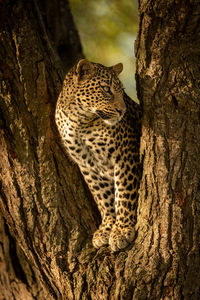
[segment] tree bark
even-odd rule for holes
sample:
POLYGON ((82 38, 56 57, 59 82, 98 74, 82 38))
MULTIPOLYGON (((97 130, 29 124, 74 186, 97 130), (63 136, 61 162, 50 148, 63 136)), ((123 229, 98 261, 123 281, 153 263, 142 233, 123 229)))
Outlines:
MULTIPOLYGON (((143 176, 140 188, 140 197, 138 213, 138 227, 139 233, 138 240, 143 241, 143 254, 140 258, 140 267, 136 269, 143 278, 145 296, 149 299, 199 299, 200 295, 199 243, 200 225, 199 219, 200 207, 200 102, 200 82, 199 78, 200 68, 200 16, 200 3, 195 1, 140 1, 140 25, 135 49, 137 60, 137 68, 136 75, 139 97, 143 107, 143 129, 141 143, 141 154, 144 158, 143 165, 143 176)), ((133 298, 137 300, 136 291, 133 298)))
POLYGON ((68 1, 62 0, 53 0, 49 1, 47 0, 39 1, 40 9, 45 28, 45 29, 52 44, 54 49, 56 49, 56 53, 58 54, 57 59, 60 64, 60 66, 64 71, 65 74, 79 59, 83 58, 82 50, 78 33, 74 25, 68 1))
MULTIPOLYGON (((1 174, 1 196, 0 201, 2 216, 0 226, 0 295, 2 299, 171 299, 200 299, 199 241, 200 225, 199 219, 200 207, 200 146, 199 98, 200 24, 199 20, 200 6, 196 1, 140 1, 139 13, 140 19, 139 30, 136 45, 138 95, 143 107, 143 128, 141 140, 141 157, 143 161, 143 174, 141 182, 138 210, 138 235, 132 246, 118 253, 113 253, 106 247, 97 250, 92 247, 91 238, 100 221, 97 209, 76 165, 69 161, 68 157, 62 148, 54 120, 55 105, 61 86, 63 75, 55 49, 60 47, 48 25, 51 20, 47 12, 45 2, 41 2, 41 9, 36 1, 27 1, 19 0, 16 4, 8 0, 0 2, 0 42, 1 84, 0 88, 1 140, 0 156, 1 174)), ((78 54, 65 56, 65 70, 82 55, 77 37, 70 42, 70 37, 66 35, 67 53, 71 53, 74 46, 78 54)), ((66 15, 70 21, 65 32, 76 32, 68 9, 66 15)))
MULTIPOLYGON (((0 153, 1 175, 1 211, 17 243, 17 246, 2 224, 2 244, 1 255, 4 265, 1 275, 1 295, 3 299, 26 299, 24 292, 26 286, 27 293, 36 298, 41 299, 65 297, 67 282, 65 273, 68 269, 68 260, 73 264, 76 254, 86 242, 91 240, 90 235, 96 228, 98 217, 97 209, 93 202, 88 201, 91 197, 76 166, 69 161, 61 146, 58 133, 55 126, 54 115, 56 101, 61 88, 63 73, 57 63, 57 57, 46 32, 40 9, 36 1, 19 1, 15 4, 11 1, 1 1, 1 36, 0 40, 1 86, 0 96, 1 118, 1 148, 0 153), (29 273, 23 259, 21 262, 21 255, 14 251, 15 257, 11 249, 18 249, 19 244, 29 262, 33 274, 35 287, 28 279, 29 273), (19 276, 15 268, 15 264, 20 266, 23 276, 19 276), (13 284, 14 275, 16 277, 15 284, 13 284)), ((68 65, 72 64, 72 60, 76 60, 83 54, 79 54, 68 58, 68 65)), ((73 22, 69 23, 71 34, 75 31, 73 22)), ((71 18, 67 10, 66 17, 71 18)), ((73 43, 73 35, 70 42, 73 43)))

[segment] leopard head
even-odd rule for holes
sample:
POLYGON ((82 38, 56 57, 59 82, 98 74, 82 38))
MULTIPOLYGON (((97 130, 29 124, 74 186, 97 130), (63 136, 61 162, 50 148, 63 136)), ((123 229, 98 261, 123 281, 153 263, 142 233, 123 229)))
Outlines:
POLYGON ((117 76, 122 72, 123 66, 121 63, 115 65, 111 67, 106 67, 100 64, 93 63, 85 59, 83 59, 78 62, 73 77, 75 85, 74 94, 78 105, 83 111, 94 114, 96 116, 101 118, 106 124, 113 125, 121 120, 126 111, 126 106, 123 99, 124 90, 122 84, 117 76))

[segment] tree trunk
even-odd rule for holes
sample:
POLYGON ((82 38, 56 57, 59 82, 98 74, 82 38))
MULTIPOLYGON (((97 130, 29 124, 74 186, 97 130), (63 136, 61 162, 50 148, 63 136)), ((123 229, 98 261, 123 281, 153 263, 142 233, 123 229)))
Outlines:
MULTIPOLYGON (((1 67, 0 82, 1 145, 0 150, 1 180, 1 211, 17 243, 12 238, 5 226, 1 222, 1 256, 2 266, 1 271, 0 290, 1 298, 12 299, 27 299, 27 295, 41 299, 65 297, 68 291, 67 271, 70 263, 71 268, 82 245, 91 240, 90 235, 96 228, 98 217, 97 209, 93 202, 88 201, 91 197, 76 166, 69 161, 67 155, 62 149, 54 119, 55 104, 61 88, 63 73, 58 67, 58 57, 51 44, 46 31, 40 9, 36 1, 19 1, 15 4, 11 1, 0 1, 0 32, 0 63, 1 67), (19 248, 23 249, 25 257, 19 248)), ((68 40, 69 47, 73 48, 74 42, 80 50, 71 17, 70 12, 66 10, 66 16, 71 36, 68 40)), ((83 55, 80 51, 76 56, 68 57, 68 65, 72 66, 73 62, 83 55)), ((43 16, 46 10, 42 10, 43 16)))
POLYGON ((58 56, 56 57, 60 64, 60 66, 64 71, 65 74, 77 61, 83 57, 79 36, 77 31, 74 25, 72 17, 70 10, 68 1, 59 0, 42 0, 39 1, 43 22, 44 20, 45 30, 47 31, 48 37, 52 43, 55 49, 58 56))
MULTIPOLYGON (((1 138, 0 158, 1 170, 1 205, 2 217, 0 225, 0 299, 140 299, 200 299, 199 241, 200 227, 199 217, 200 209, 200 146, 199 98, 200 24, 199 20, 200 6, 193 1, 140 1, 140 26, 136 45, 138 94, 142 104, 144 113, 141 143, 141 157, 143 161, 143 176, 141 182, 138 212, 138 235, 133 245, 127 249, 118 253, 113 253, 106 247, 97 250, 92 247, 91 238, 100 220, 96 207, 77 167, 68 158, 61 145, 54 121, 54 111, 63 76, 54 47, 59 51, 59 43, 51 27, 51 14, 43 0, 41 9, 36 1, 27 1, 19 0, 15 5, 11 0, 0 1, 1 32, 0 41, 1 84, 0 88, 1 138)), ((67 28, 64 32, 67 50, 74 55, 65 54, 65 70, 81 55, 80 48, 69 10, 66 10, 67 28), (66 32, 74 33, 67 37, 66 32)))
MULTIPOLYGON (((148 299, 200 299, 200 266, 199 248, 200 224, 199 220, 200 208, 200 103, 200 82, 199 78, 200 70, 200 1, 155 1, 140 1, 140 26, 135 49, 137 60, 137 68, 136 75, 139 97, 143 107, 143 129, 141 143, 141 156, 144 157, 143 164, 143 176, 140 188, 140 197, 138 213, 138 229, 139 233, 138 240, 142 242, 143 254, 137 268, 137 281, 140 275, 144 283, 143 292, 148 299)), ((135 290, 133 299, 140 299, 135 290)))

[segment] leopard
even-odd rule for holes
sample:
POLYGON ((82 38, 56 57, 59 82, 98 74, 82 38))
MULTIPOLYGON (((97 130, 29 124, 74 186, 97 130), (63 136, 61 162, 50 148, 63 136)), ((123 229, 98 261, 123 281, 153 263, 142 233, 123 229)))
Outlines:
POLYGON ((91 192, 96 203, 101 216, 101 224, 92 237, 92 244, 97 249, 103 246, 108 246, 114 252, 122 250, 132 243, 136 235, 135 227, 137 219, 137 214, 138 192, 141 174, 140 152, 141 122, 141 106, 130 98, 126 93, 119 76, 123 69, 123 64, 119 63, 111 67, 107 67, 99 63, 95 63, 85 59, 81 59, 67 74, 63 82, 63 86, 58 98, 55 111, 55 121, 65 149, 74 162, 78 164, 80 170, 91 192))

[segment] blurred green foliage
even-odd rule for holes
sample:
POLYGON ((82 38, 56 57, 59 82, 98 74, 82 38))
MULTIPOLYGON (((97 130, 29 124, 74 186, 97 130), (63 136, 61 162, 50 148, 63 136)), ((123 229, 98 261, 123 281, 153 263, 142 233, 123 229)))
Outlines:
POLYGON ((126 91, 131 97, 136 98, 136 91, 134 75, 135 71, 134 42, 137 33, 138 19, 137 13, 138 7, 137 0, 100 0, 96 1, 92 0, 69 0, 72 12, 81 40, 85 57, 94 62, 101 63, 108 66, 113 65, 119 62, 122 62, 124 66, 124 70, 120 77, 126 89, 126 91))

